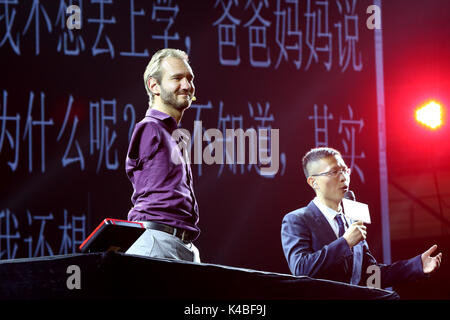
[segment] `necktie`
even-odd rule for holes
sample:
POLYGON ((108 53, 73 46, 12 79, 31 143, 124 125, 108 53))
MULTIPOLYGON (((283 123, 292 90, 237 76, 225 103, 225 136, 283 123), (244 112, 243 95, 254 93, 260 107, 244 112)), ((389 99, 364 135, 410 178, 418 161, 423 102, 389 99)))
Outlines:
POLYGON ((335 217, 336 220, 338 224, 339 228, 339 233, 338 237, 342 237, 345 231, 344 226, 342 219, 341 214, 337 214, 335 217))

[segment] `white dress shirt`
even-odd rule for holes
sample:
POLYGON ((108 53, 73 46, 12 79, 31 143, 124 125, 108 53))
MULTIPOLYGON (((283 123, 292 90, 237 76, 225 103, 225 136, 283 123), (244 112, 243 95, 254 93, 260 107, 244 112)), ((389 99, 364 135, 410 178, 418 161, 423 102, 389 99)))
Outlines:
POLYGON ((346 230, 348 225, 349 225, 349 221, 347 219, 342 213, 342 207, 340 212, 338 212, 321 203, 317 196, 313 200, 314 204, 318 207, 321 212, 325 217, 329 223, 335 233, 335 234, 338 239, 339 231, 339 226, 335 218, 337 214, 341 214, 344 224, 344 230, 346 230))

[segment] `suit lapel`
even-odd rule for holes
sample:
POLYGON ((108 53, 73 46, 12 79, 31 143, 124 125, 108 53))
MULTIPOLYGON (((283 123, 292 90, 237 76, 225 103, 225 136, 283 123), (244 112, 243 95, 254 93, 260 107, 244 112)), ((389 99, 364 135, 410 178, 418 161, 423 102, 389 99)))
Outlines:
POLYGON ((333 241, 337 239, 336 235, 334 231, 327 220, 317 206, 316 206, 312 200, 307 207, 310 211, 314 220, 316 222, 312 228, 315 234, 319 235, 318 238, 322 242, 322 246, 327 245, 333 241))

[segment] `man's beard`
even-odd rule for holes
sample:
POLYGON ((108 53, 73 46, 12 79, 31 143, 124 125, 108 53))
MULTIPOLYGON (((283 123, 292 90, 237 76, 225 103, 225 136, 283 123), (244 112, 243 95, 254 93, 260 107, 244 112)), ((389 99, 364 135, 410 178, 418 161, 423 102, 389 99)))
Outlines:
MULTIPOLYGON (((161 88, 160 97, 164 104, 169 105, 173 107, 178 110, 183 110, 189 107, 190 103, 190 99, 185 99, 181 102, 178 101, 178 96, 177 94, 167 90, 165 90, 165 88, 161 86, 161 88)), ((189 96, 188 92, 186 94, 189 96)))

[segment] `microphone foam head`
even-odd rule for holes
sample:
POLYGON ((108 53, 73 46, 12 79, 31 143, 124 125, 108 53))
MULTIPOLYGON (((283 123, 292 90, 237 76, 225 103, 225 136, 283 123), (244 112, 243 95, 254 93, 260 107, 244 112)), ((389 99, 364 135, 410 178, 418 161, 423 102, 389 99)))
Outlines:
POLYGON ((356 198, 354 192, 350 190, 349 189, 346 193, 345 191, 344 198, 349 200, 356 201, 356 198))

